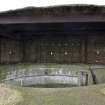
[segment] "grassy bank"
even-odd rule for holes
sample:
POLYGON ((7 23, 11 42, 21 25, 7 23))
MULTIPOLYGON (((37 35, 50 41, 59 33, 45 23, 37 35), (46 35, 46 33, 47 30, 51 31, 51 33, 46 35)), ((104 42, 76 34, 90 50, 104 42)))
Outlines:
MULTIPOLYGON (((8 90, 10 94, 13 92, 14 93, 13 96, 16 95, 16 94, 20 96, 16 96, 12 99, 16 99, 14 101, 6 102, 4 100, 8 100, 8 97, 10 97, 7 93, 7 96, 6 93, 7 92, 3 93, 1 92, 5 90, 5 85, 0 88, 1 96, 0 94, 0 105, 105 105, 105 84, 101 84, 102 85, 96 85, 84 87, 80 87, 64 88, 37 88, 13 86, 6 86, 6 91, 7 89, 8 90), (9 91, 8 88, 10 89, 9 91), (11 91, 12 89, 13 91, 11 91), (4 103, 2 102, 4 101, 4 103), (5 96, 6 95, 6 97, 5 96)), ((7 73, 10 71, 15 71, 13 70, 20 71, 26 71, 26 73, 29 71, 42 71, 45 69, 39 69, 42 68, 52 68, 47 70, 52 71, 58 72, 60 68, 61 69, 65 72, 67 72, 71 71, 74 73, 75 73, 82 70, 86 71, 90 73, 89 68, 90 65, 79 64, 71 65, 63 65, 57 64, 59 65, 53 64, 54 65, 50 64, 44 65, 45 64, 40 65, 40 64, 35 65, 33 64, 18 64, 14 65, 1 65, 0 68, 0 73, 3 74, 7 73), (53 68, 55 69, 52 69, 53 68)), ((105 70, 103 66, 103 69, 100 69, 100 66, 98 69, 94 69, 94 72, 97 77, 97 80, 101 80, 99 81, 100 83, 102 82, 104 83, 105 81, 105 70)), ((91 76, 89 78, 91 81, 91 76)))
MULTIPOLYGON (((67 88, 37 88, 21 87, 11 87, 11 89, 14 89, 20 92, 21 94, 22 100, 19 102, 15 104, 12 105, 105 105, 105 95, 103 90, 105 89, 105 84, 102 85, 98 85, 83 87, 67 88)), ((8 105, 10 105, 9 103, 8 105)))

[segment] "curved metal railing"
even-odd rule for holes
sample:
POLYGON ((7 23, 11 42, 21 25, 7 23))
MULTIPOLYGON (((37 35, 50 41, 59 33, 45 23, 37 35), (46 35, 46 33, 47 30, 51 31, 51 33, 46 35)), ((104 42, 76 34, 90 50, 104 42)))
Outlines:
POLYGON ((83 72, 82 71, 79 75, 75 75, 63 74, 48 74, 44 75, 46 74, 38 75, 34 75, 36 74, 30 75, 24 75, 20 76, 18 75, 14 75, 10 78, 6 78, 1 81, 1 82, 6 83, 14 83, 18 82, 17 83, 19 82, 20 85, 23 86, 27 84, 28 82, 30 85, 29 81, 34 83, 33 84, 33 85, 42 84, 47 84, 45 83, 52 84, 54 83, 61 84, 59 83, 64 84, 75 85, 79 86, 84 85, 88 85, 88 74, 83 72))

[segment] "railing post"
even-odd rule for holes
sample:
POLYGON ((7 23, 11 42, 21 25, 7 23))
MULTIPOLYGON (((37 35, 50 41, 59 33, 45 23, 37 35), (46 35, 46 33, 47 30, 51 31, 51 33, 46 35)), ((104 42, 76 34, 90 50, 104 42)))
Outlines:
POLYGON ((78 82, 79 86, 87 86, 88 84, 88 74, 86 72, 82 71, 80 71, 79 75, 78 79, 79 77, 79 84, 78 82))
POLYGON ((21 79, 20 82, 21 86, 23 86, 23 79, 21 79))

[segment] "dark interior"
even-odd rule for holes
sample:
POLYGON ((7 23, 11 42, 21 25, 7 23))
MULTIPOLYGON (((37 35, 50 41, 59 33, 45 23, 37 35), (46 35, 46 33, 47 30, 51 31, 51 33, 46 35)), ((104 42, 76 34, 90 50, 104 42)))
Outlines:
POLYGON ((8 24, 0 24, 0 62, 1 64, 6 63, 19 63, 24 62, 43 63, 61 63, 65 64, 76 63, 94 63, 105 64, 105 23, 103 22, 68 22, 66 23, 36 23, 8 24))

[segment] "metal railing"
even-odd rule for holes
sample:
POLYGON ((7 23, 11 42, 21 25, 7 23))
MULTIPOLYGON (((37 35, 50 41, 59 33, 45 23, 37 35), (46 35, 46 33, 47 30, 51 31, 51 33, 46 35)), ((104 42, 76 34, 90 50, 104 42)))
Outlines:
MULTIPOLYGON (((84 86, 88 85, 88 76, 87 72, 85 72, 81 71, 81 73, 80 71, 78 75, 63 74, 46 74, 38 75, 34 74, 30 75, 24 75, 18 76, 20 75, 14 75, 10 77, 12 78, 6 78, 0 81, 3 83, 7 83, 10 82, 8 83, 12 82, 10 83, 18 81, 22 87, 23 85, 24 87, 24 80, 25 82, 27 78, 28 81, 29 78, 33 78, 33 81, 37 79, 38 80, 39 79, 40 81, 40 78, 44 78, 42 79, 47 78, 47 81, 49 79, 50 81, 50 76, 52 80, 56 81, 56 78, 63 78, 64 76, 65 80, 64 80, 67 85, 68 84, 76 84, 78 86, 84 86), (66 78, 71 80, 68 80, 72 82, 68 83, 70 82, 66 82, 67 81, 66 78), (77 84, 73 81, 76 80, 78 80, 78 83, 77 84)), ((63 82, 62 84, 64 84, 63 82)), ((37 85, 36 83, 35 85, 37 85)), ((59 85, 59 82, 58 83, 59 85)))

